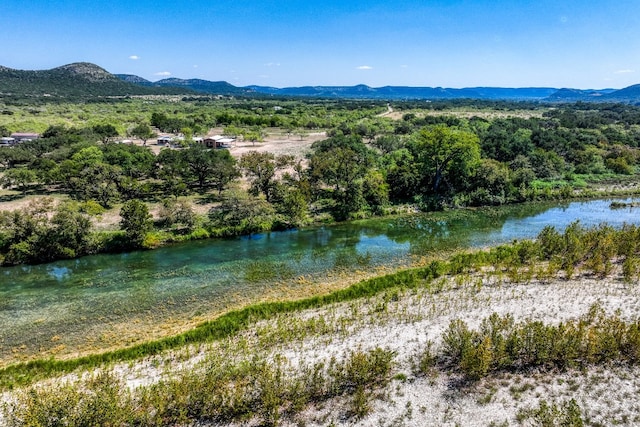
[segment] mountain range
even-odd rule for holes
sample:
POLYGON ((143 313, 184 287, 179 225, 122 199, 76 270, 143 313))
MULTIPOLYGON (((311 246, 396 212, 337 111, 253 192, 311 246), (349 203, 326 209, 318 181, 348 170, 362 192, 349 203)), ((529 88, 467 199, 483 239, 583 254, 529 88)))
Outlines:
POLYGON ((640 103, 640 84, 627 87, 619 90, 609 89, 597 89, 585 90, 566 88, 536 87, 514 88, 489 87, 451 88, 429 87, 387 86, 376 88, 365 85, 347 86, 312 86, 277 88, 257 85, 242 87, 238 87, 224 81, 211 81, 199 79, 186 79, 170 78, 152 82, 138 76, 127 74, 112 74, 95 64, 79 62, 47 70, 32 71, 18 70, 0 66, 0 96, 27 97, 49 96, 64 98, 82 98, 136 95, 213 95, 259 97, 301 97, 390 100, 433 100, 466 99, 554 102, 574 102, 579 101, 640 103))

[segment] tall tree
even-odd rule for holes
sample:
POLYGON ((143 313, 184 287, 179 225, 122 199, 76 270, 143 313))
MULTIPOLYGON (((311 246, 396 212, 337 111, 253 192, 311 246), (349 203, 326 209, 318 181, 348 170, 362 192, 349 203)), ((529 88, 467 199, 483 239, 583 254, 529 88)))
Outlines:
POLYGON ((250 193, 255 196, 261 193, 266 197, 267 201, 271 201, 276 175, 276 171, 285 167, 293 164, 293 156, 286 155, 276 156, 273 153, 252 151, 242 156, 239 163, 244 172, 249 178, 251 184, 250 193))
POLYGON ((192 144, 188 149, 181 152, 181 156, 186 168, 184 171, 188 177, 195 178, 200 188, 204 188, 209 182, 220 192, 234 179, 240 175, 236 165, 235 159, 229 154, 228 150, 209 150, 201 144, 192 144))
POLYGON ((25 168, 14 168, 6 171, 3 174, 0 178, 0 185, 6 188, 17 187, 25 195, 27 188, 37 180, 37 175, 33 170, 25 168))
POLYGON ((152 218, 146 205, 139 200, 135 199, 125 202, 120 211, 121 220, 120 223, 121 228, 124 232, 129 243, 132 247, 141 247, 144 241, 146 234, 152 229, 152 218))
POLYGON ((95 134, 99 137, 101 141, 105 144, 109 142, 111 138, 117 137, 119 134, 117 130, 114 125, 108 124, 101 124, 97 125, 94 125, 92 129, 95 134))
POLYGON ((442 193, 443 183, 447 183, 453 190, 465 184, 467 179, 472 174, 480 159, 480 146, 478 137, 475 133, 441 124, 424 128, 420 131, 414 141, 409 146, 417 162, 425 180, 425 184, 430 186, 431 191, 436 194, 442 193))
POLYGON ((140 123, 130 130, 130 134, 135 137, 143 141, 143 145, 146 145, 147 140, 156 136, 156 135, 148 124, 144 123, 140 123))

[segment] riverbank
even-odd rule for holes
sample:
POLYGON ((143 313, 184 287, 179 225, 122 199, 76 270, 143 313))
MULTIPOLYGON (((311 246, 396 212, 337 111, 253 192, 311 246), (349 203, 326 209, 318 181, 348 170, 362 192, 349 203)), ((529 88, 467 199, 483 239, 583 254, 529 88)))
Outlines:
MULTIPOLYGON (((79 258, 83 256, 106 253, 123 253, 134 250, 152 250, 176 244, 200 240, 230 238, 275 231, 284 231, 295 228, 312 228, 336 223, 325 209, 321 209, 302 224, 296 224, 274 217, 269 220, 251 221, 250 225, 218 227, 207 223, 207 212, 218 202, 212 202, 207 196, 201 199, 187 199, 193 211, 194 223, 192 227, 168 229, 157 228, 147 233, 139 247, 132 247, 126 238, 124 233, 118 229, 120 222, 119 205, 107 210, 102 209, 97 213, 92 213, 90 218, 94 230, 86 239, 84 249, 74 256, 66 252, 65 259, 79 258)), ((451 211, 525 205, 530 203, 565 202, 640 196, 640 186, 636 177, 618 177, 614 179, 601 181, 586 185, 583 178, 576 178, 576 188, 563 181, 553 182, 523 190, 519 200, 499 205, 489 205, 468 207, 455 200, 443 207, 445 211, 451 211)), ((406 204, 387 206, 375 215, 370 212, 361 212, 354 215, 352 220, 375 218, 383 219, 397 215, 420 213, 425 214, 440 212, 426 210, 417 205, 406 204)), ((33 196, 17 198, 6 196, 10 201, 0 201, 0 213, 5 212, 23 211, 30 216, 29 205, 38 201, 41 197, 33 196)), ((159 213, 162 209, 159 202, 150 205, 151 217, 156 224, 163 223, 159 213)), ((65 197, 59 195, 50 199, 50 210, 69 200, 65 197)), ((0 252, 0 266, 5 261, 0 252)), ((3 267, 14 265, 9 263, 3 267)))
POLYGON ((434 260, 443 260, 457 251, 472 248, 486 248, 518 240, 534 238, 547 224, 562 230, 578 219, 584 226, 595 226, 608 220, 617 227, 638 222, 640 218, 634 208, 618 210, 612 218, 609 200, 555 204, 544 203, 474 210, 460 210, 430 214, 371 219, 294 231, 263 234, 245 238, 191 242, 149 251, 139 251, 117 255, 102 255, 29 267, 16 267, 4 270, 4 285, 0 290, 3 309, 0 313, 0 323, 6 326, 0 333, 1 366, 41 358, 66 359, 134 346, 182 333, 232 310, 264 302, 290 300, 326 294, 346 288, 362 280, 412 267, 424 267, 434 260))
MULTIPOLYGON (((21 396, 21 391, 4 393, 4 402, 22 402, 25 406, 9 406, 18 420, 29 414, 45 418, 55 409, 58 416, 82 412, 88 403, 60 407, 61 402, 71 402, 87 393, 108 407, 113 419, 128 424, 126 416, 150 416, 141 425, 152 424, 154 413, 165 416, 162 425, 197 421, 199 425, 372 425, 533 425, 543 417, 577 416, 591 424, 633 425, 640 420, 640 408, 635 403, 640 371, 635 363, 592 363, 581 368, 549 369, 544 366, 495 372, 473 381, 465 380, 462 372, 427 363, 425 357, 443 352, 445 333, 452 321, 463 321, 475 330, 493 313, 514 318, 514 322, 535 321, 553 325, 599 312, 630 322, 640 318, 637 268, 632 278, 626 274, 624 257, 614 257, 606 274, 599 273, 595 257, 582 252, 571 275, 558 264, 570 254, 541 263, 532 246, 525 242, 518 245, 453 257, 447 262, 436 262, 424 267, 373 279, 323 297, 288 303, 261 304, 225 316, 207 325, 219 334, 198 343, 195 334, 174 338, 175 347, 152 354, 141 349, 131 352, 129 361, 117 363, 114 354, 92 364, 88 371, 81 370, 60 376, 51 374, 37 386, 38 392, 21 396), (130 412, 129 403, 136 403, 137 411, 130 412), (367 389, 359 391, 357 384, 365 384, 367 389), (219 402, 215 394, 224 392, 219 402)), ((595 235, 581 235, 581 241, 590 243, 595 235)), ((5 424, 12 414, 4 413, 5 424)), ((635 241, 622 238, 613 241, 635 241)))

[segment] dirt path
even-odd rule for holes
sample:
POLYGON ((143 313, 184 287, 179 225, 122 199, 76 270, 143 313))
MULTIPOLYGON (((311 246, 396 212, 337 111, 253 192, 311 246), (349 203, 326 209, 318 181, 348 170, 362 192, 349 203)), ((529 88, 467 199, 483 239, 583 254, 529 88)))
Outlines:
POLYGON ((387 104, 387 111, 379 114, 376 116, 381 117, 385 117, 391 115, 394 111, 390 104, 387 104))

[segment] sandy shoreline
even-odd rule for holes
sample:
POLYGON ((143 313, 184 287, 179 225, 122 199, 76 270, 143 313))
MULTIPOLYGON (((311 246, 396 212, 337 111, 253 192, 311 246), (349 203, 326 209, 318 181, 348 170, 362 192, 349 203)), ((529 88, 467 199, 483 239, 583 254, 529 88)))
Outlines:
MULTIPOLYGON (((283 420, 282 425, 337 426, 363 426, 516 425, 518 412, 537 406, 542 401, 561 403, 573 398, 585 412, 585 419, 603 424, 636 425, 640 420, 640 405, 635 397, 640 389, 640 368, 623 366, 598 366, 581 371, 506 373, 488 377, 470 387, 457 388, 455 374, 440 373, 432 377, 416 374, 414 369, 417 354, 424 350, 427 340, 439 345, 442 333, 452 319, 462 319, 474 328, 491 313, 512 314, 516 321, 539 320, 553 324, 584 315, 593 304, 598 304, 610 315, 618 310, 623 320, 640 317, 640 301, 637 284, 625 284, 617 277, 602 279, 586 276, 567 281, 560 279, 545 283, 513 284, 493 276, 440 279, 441 292, 434 294, 425 288, 387 291, 375 297, 279 316, 271 320, 259 322, 237 336, 221 342, 186 348, 136 362, 119 364, 108 369, 123 379, 130 389, 151 384, 174 375, 182 369, 197 369, 198 363, 209 357, 243 358, 248 347, 257 357, 270 360, 278 356, 294 373, 300 366, 327 361, 333 356, 338 357, 356 349, 364 351, 379 347, 394 351, 394 380, 380 394, 381 398, 374 401, 371 414, 359 420, 345 418, 344 398, 335 398, 320 407, 309 408, 291 420, 283 420), (278 340, 284 333, 290 338, 285 341, 278 340)), ((53 384, 64 380, 59 377, 45 382, 53 384)), ((253 421, 231 425, 258 425, 253 421)), ((3 400, 11 399, 11 394, 5 394, 3 400)))

